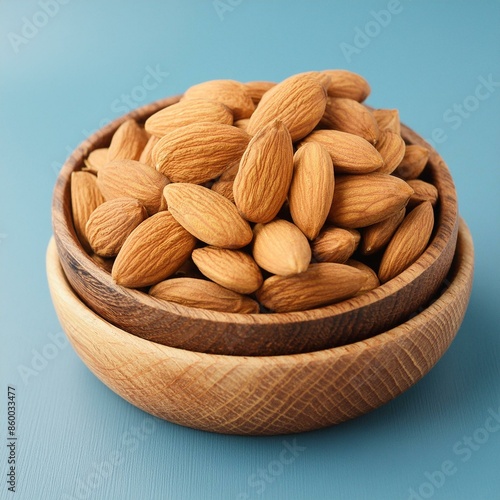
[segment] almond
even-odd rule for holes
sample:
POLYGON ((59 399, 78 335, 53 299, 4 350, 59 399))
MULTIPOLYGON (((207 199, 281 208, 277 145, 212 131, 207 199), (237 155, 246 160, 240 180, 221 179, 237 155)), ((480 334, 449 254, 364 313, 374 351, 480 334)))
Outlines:
POLYGON ((143 205, 135 199, 131 198, 117 198, 101 204, 93 211, 86 225, 86 232, 88 240, 94 252, 103 257, 112 257, 117 255, 126 239, 130 234, 141 222, 147 218, 147 212, 143 205))
POLYGON ((291 216, 294 222, 310 240, 315 239, 325 222, 332 202, 334 191, 334 172, 331 158, 327 151, 319 144, 313 142, 304 145, 296 152, 293 159, 294 163, 293 175, 288 196, 289 205, 291 216))
POLYGON ((121 124, 113 135, 109 148, 108 155, 108 161, 121 160, 119 159, 138 160, 149 138, 146 132, 132 119, 128 119, 121 124))
POLYGON ((377 142, 379 135, 379 130, 378 125, 370 110, 360 103, 353 99, 337 97, 328 97, 324 114, 321 120, 321 125, 331 129, 338 130, 356 135, 362 137, 369 142, 373 144, 377 142))
POLYGON ((73 222, 77 236, 82 245, 87 252, 90 252, 91 248, 86 235, 85 228, 88 220, 93 211, 102 203, 105 201, 103 196, 97 184, 97 177, 89 172, 76 171, 71 174, 71 203, 73 222))
POLYGON ((337 176, 333 202, 329 213, 328 220, 338 226, 348 228, 357 228, 369 226, 383 220, 400 211, 407 203, 414 190, 404 181, 391 175, 378 173, 373 173, 364 175, 351 175, 337 176))
POLYGON ((405 217, 406 210, 405 206, 391 216, 377 223, 364 228, 361 248, 363 255, 369 255, 374 253, 386 246, 405 217))
POLYGON ((159 138, 176 129, 190 124, 202 122, 209 122, 229 125, 233 125, 233 115, 230 109, 220 102, 206 99, 191 99, 181 101, 165 108, 155 113, 148 118, 145 123, 145 130, 149 133, 159 138))
POLYGON ((277 119, 281 120, 288 130, 293 141, 299 140, 309 134, 319 122, 324 113, 326 102, 326 93, 321 83, 315 78, 309 75, 295 75, 279 83, 264 94, 257 108, 250 118, 247 130, 249 134, 254 135, 270 123, 277 119))
POLYGON ((273 276, 265 280, 262 286, 257 292, 257 299, 267 308, 276 312, 302 311, 334 303, 354 296, 362 287, 367 279, 366 273, 347 265, 334 263, 311 264, 305 272, 291 276, 273 276))
POLYGON ((151 288, 149 293, 153 296, 159 299, 178 303, 185 306, 232 313, 241 313, 254 314, 259 312, 259 304, 250 298, 227 289, 215 283, 200 279, 186 277, 184 278, 175 278, 163 281, 151 288))
POLYGON ((163 195, 163 188, 170 182, 166 177, 149 166, 133 160, 115 160, 99 170, 97 178, 97 183, 106 200, 124 197, 136 198, 146 209, 149 215, 166 209, 166 204, 163 195))
POLYGON ((175 272, 189 257, 196 244, 195 238, 180 225, 168 211, 162 211, 150 217, 135 228, 126 240, 117 256, 112 269, 112 276, 116 283, 128 287, 141 287, 153 285, 165 279, 175 272))
POLYGON ((207 188, 194 184, 180 183, 166 185, 164 193, 170 211, 177 221, 188 231, 198 239, 210 245, 231 249, 240 248, 250 243, 253 236, 250 226, 239 214, 234 204, 221 195, 207 188))
POLYGON ((211 80, 192 86, 184 93, 183 100, 200 99, 205 99, 218 101, 228 107, 232 112, 234 116, 234 120, 250 117, 255 109, 250 93, 246 85, 240 82, 232 80, 211 80))
POLYGON ((240 159, 248 144, 250 137, 246 132, 233 126, 213 123, 195 123, 177 129, 163 136, 153 148, 152 157, 157 170, 168 177, 173 182, 186 182, 200 184, 217 177, 234 163, 240 159))
POLYGON ((159 139, 153 135, 149 138, 149 139, 144 148, 139 158, 139 162, 145 164, 154 168, 154 164, 152 158, 152 151, 159 139))
POLYGON ((396 109, 374 109, 372 113, 378 124, 380 130, 390 130, 395 133, 399 135, 401 134, 400 120, 399 115, 399 111, 396 109))
POLYGON ((239 169, 239 161, 238 161, 233 164, 226 170, 223 172, 219 178, 219 180, 224 181, 234 181, 236 177, 237 173, 239 169))
POLYGON ((261 272, 257 264, 251 256, 241 251, 225 249, 211 246, 195 249, 192 255, 192 259, 200 271, 208 278, 222 286, 235 292, 246 294, 254 293, 261 285, 263 280, 261 272))
POLYGON ((387 247, 382 258, 378 274, 380 281, 384 283, 392 279, 398 275, 417 260, 424 251, 429 241, 434 225, 434 215, 432 206, 430 202, 426 201, 411 211, 405 218, 395 233, 387 247))
POLYGON ((262 97, 265 93, 276 85, 276 82, 264 81, 252 81, 244 83, 250 96, 255 105, 259 103, 262 97))
POLYGON ((87 171, 97 174, 98 170, 102 167, 108 163, 108 148, 99 148, 91 151, 88 156, 84 161, 87 171))
POLYGON ((223 196, 233 203, 235 202, 234 195, 233 187, 234 185, 234 181, 226 181, 220 179, 212 184, 211 189, 217 193, 223 196))
POLYGON ((107 272, 107 273, 111 273, 112 267, 114 263, 114 258, 109 258, 103 257, 94 253, 93 252, 90 256, 90 257, 95 264, 101 269, 107 272))
POLYGON ((359 295, 363 293, 371 290, 380 286, 380 282, 377 275, 373 269, 367 265, 359 261, 353 259, 349 259, 346 264, 366 273, 367 278, 364 284, 361 288, 356 295, 359 295))
POLYGON ((401 162, 405 154, 406 146, 404 141, 400 135, 390 130, 384 130, 380 132, 379 140, 376 145, 376 148, 384 160, 384 164, 377 172, 391 174, 398 166, 401 162))
POLYGON ((332 97, 349 98, 361 102, 367 98, 371 90, 367 81, 360 75, 347 70, 335 69, 337 70, 325 70, 321 71, 329 78, 329 83, 327 91, 329 96, 332 97))
POLYGON ((249 120, 247 117, 246 119, 242 119, 235 121, 233 125, 238 128, 242 130, 246 131, 248 126, 249 120))
POLYGON ((311 258, 311 250, 307 239, 297 226, 285 220, 276 219, 266 224, 257 224, 254 229, 253 257, 259 266, 271 273, 285 276, 304 272, 308 268, 311 258))
POLYGON ((438 198, 438 192, 437 188, 433 185, 429 183, 419 179, 414 179, 406 181, 408 184, 414 191, 408 203, 408 207, 411 209, 425 201, 429 201, 433 207, 436 205, 438 198))
POLYGON ((345 132, 334 130, 316 130, 310 134, 302 141, 301 145, 311 142, 316 142, 322 145, 328 152, 331 156, 336 173, 346 173, 359 174, 372 172, 382 167, 384 163, 383 158, 373 145, 361 137, 345 132))
POLYGON ((406 180, 410 180, 418 178, 423 171, 429 158, 430 153, 427 148, 419 145, 408 145, 406 147, 405 154, 403 158, 395 172, 396 175, 406 180))
POLYGON ((240 213, 248 220, 254 222, 268 222, 276 216, 286 199, 293 173, 293 147, 290 135, 284 124, 279 120, 275 120, 254 135, 242 157, 234 182, 234 199, 240 213))
POLYGON ((352 255, 356 249, 360 239, 359 231, 354 230, 344 229, 336 227, 329 227, 324 229, 312 243, 312 252, 315 259, 320 262, 328 262, 345 263, 352 255))

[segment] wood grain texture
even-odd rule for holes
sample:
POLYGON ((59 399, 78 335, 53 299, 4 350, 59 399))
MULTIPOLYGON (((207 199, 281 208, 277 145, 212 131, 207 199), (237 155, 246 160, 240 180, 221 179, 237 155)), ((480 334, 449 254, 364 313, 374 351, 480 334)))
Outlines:
POLYGON ((450 345, 463 319, 471 292, 474 254, 472 240, 466 225, 462 222, 455 258, 442 294, 426 309, 403 324, 384 333, 354 344, 311 353, 265 357, 240 357, 197 353, 168 347, 130 335, 100 318, 83 303, 72 290, 61 267, 54 241, 49 244, 47 255, 47 271, 52 298, 61 323, 76 352, 98 378, 127 401, 156 416, 182 425, 220 433, 266 435, 300 432, 324 427, 356 417, 382 405, 409 388, 430 370, 450 345))
MULTIPOLYGON (((101 269, 84 251, 76 235, 71 219, 70 174, 84 165, 83 160, 91 149, 107 147, 114 131, 129 115, 141 122, 157 110, 178 101, 179 97, 172 97, 143 107, 103 128, 78 147, 62 168, 55 187, 52 207, 54 235, 64 271, 73 289, 97 314, 134 335, 166 345, 201 352, 237 355, 272 355, 309 352, 354 342, 370 337, 396 325, 430 299, 436 291, 449 270, 455 249, 458 227, 458 209, 455 189, 449 169, 436 151, 432 149, 425 178, 436 186, 440 194, 440 201, 436 209, 436 227, 428 248, 416 262, 393 280, 363 295, 329 306, 308 311, 287 313, 252 315, 219 312, 197 309, 157 300, 140 291, 119 286, 114 283, 109 273, 101 269)), ((402 126, 403 136, 408 144, 425 144, 424 140, 409 128, 402 126)))

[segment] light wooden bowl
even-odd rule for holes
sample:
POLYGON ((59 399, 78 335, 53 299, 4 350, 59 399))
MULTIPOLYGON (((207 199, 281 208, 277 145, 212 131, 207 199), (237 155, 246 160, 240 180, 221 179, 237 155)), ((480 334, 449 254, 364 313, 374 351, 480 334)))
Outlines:
POLYGON ((130 334, 112 325, 98 316, 84 304, 72 290, 61 267, 54 241, 50 243, 47 255, 47 271, 52 298, 61 323, 72 345, 83 361, 98 378, 127 401, 153 415, 186 426, 220 433, 266 435, 301 432, 321 428, 359 416, 382 405, 402 393, 425 375, 445 352, 455 336, 463 319, 470 294, 473 274, 473 244, 467 227, 462 222, 455 258, 441 295, 431 305, 408 321, 384 333, 353 344, 311 353, 265 357, 242 357, 197 353, 161 345, 130 334))
MULTIPOLYGON (((81 168, 85 157, 92 149, 107 146, 114 131, 126 117, 122 117, 99 131, 82 144, 68 159, 59 176, 55 187, 52 207, 54 235, 64 271, 72 287, 83 301, 100 316, 134 335, 166 345, 199 352, 236 355, 275 355, 316 351, 368 338, 398 324, 432 297, 448 272, 455 249, 458 227, 457 199, 454 184, 448 168, 436 151, 432 149, 426 175, 439 191, 439 201, 434 234, 426 251, 414 264, 394 279, 363 295, 330 306, 302 312, 254 315, 217 312, 187 307, 156 299, 142 292, 116 285, 109 274, 98 267, 84 251, 77 237, 72 223, 70 193, 70 177, 72 172, 81 168)), ((141 122, 157 110, 177 102, 178 96, 145 106, 128 115, 141 122)), ((402 126, 402 134, 408 143, 425 144, 424 140, 409 128, 402 126)))

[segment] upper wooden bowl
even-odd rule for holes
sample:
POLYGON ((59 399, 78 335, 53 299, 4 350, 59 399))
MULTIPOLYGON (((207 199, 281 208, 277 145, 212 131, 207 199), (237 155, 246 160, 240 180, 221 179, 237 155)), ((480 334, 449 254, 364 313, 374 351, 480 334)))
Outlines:
POLYGON ((449 270, 455 249, 458 227, 458 214, 456 192, 450 172, 441 157, 419 136, 407 127, 402 126, 402 135, 409 144, 425 144, 431 151, 429 163, 425 171, 429 181, 437 187, 439 196, 434 234, 426 251, 414 264, 395 278, 370 292, 340 303, 304 312, 253 315, 218 312, 187 307, 156 299, 140 291, 125 288, 114 283, 110 274, 98 267, 84 251, 76 235, 72 222, 70 188, 71 173, 83 167, 83 160, 92 149, 107 146, 115 130, 128 116, 142 122, 154 112, 179 100, 174 96, 143 107, 113 122, 96 133, 78 147, 63 166, 55 187, 52 207, 54 236, 64 271, 71 285, 81 299, 101 317, 135 335, 161 344, 200 352, 236 355, 272 355, 310 352, 350 343, 370 337, 396 325, 427 302, 435 293, 449 270))
POLYGON ((223 433, 264 435, 301 432, 336 424, 363 414, 389 401, 410 387, 428 372, 448 348, 462 322, 470 294, 473 274, 473 247, 470 234, 464 223, 461 227, 454 262, 439 296, 432 304, 408 321, 384 333, 353 344, 316 352, 281 356, 259 357, 227 356, 192 352, 162 345, 139 338, 112 325, 98 316, 83 303, 70 287, 62 270, 54 242, 49 245, 47 257, 47 271, 52 298, 61 323, 76 352, 95 375, 120 396, 148 413, 179 424, 199 429, 223 433))

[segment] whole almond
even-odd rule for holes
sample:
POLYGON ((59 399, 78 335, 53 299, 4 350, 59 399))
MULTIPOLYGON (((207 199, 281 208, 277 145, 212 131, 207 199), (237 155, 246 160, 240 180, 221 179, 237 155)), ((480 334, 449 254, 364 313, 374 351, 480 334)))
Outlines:
POLYGON ((359 102, 353 99, 338 97, 328 97, 324 114, 320 123, 325 127, 353 134, 362 137, 370 143, 375 144, 379 137, 379 130, 378 125, 370 110, 359 102))
POLYGON ((154 168, 154 165, 152 157, 152 151, 159 139, 156 136, 152 135, 149 139, 144 148, 139 158, 139 162, 147 165, 154 168))
POLYGON ((145 123, 145 130, 149 133, 159 138, 168 133, 180 127, 195 123, 204 122, 209 122, 229 125, 233 125, 233 115, 230 109, 220 102, 206 99, 189 99, 178 102, 155 113, 148 118, 145 123))
POLYGON ((213 183, 211 189, 217 193, 223 196, 233 203, 235 203, 233 187, 234 185, 234 181, 227 181, 218 179, 220 180, 213 183))
POLYGON ((373 269, 367 265, 357 260, 349 259, 346 264, 366 273, 367 279, 361 289, 357 292, 356 296, 376 288, 381 285, 377 275, 373 269))
POLYGON ((361 247, 361 250, 364 255, 369 255, 374 253, 386 246, 405 217, 406 210, 405 206, 393 215, 379 222, 364 228, 361 247))
POLYGON ((414 179, 406 181, 414 191, 408 203, 408 207, 411 209, 416 206, 425 201, 429 201, 433 207, 436 205, 438 198, 438 189, 434 185, 424 181, 420 179, 414 179))
POLYGON ((253 137, 243 155, 234 182, 234 197, 237 208, 246 219, 253 222, 268 222, 276 216, 286 199, 293 174, 293 147, 290 135, 284 124, 279 120, 275 120, 261 130, 253 137))
POLYGON ((252 257, 242 251, 226 249, 210 246, 193 250, 192 258, 199 270, 208 278, 222 286, 235 292, 246 294, 254 293, 261 285, 263 280, 261 271, 252 257))
POLYGON ((382 167, 384 163, 383 158, 373 145, 363 138, 353 134, 336 130, 316 130, 310 134, 302 141, 301 145, 311 142, 316 142, 322 145, 328 152, 331 156, 336 173, 348 173, 359 174, 372 172, 382 167))
POLYGON ((94 252, 103 257, 113 257, 117 255, 126 239, 130 234, 141 222, 147 218, 147 212, 143 205, 137 200, 132 198, 117 198, 100 204, 92 213, 86 225, 86 232, 88 240, 94 252))
POLYGON ((405 218, 395 233, 388 245, 383 255, 378 274, 380 281, 384 283, 392 279, 398 275, 417 260, 426 248, 433 230, 434 222, 434 214, 432 206, 430 202, 426 201, 412 210, 405 218))
POLYGON ((321 83, 315 78, 309 75, 295 75, 285 80, 273 87, 265 93, 255 111, 250 118, 247 130, 249 134, 254 135, 270 123, 277 119, 281 120, 289 132, 291 137, 294 142, 308 135, 319 122, 324 113, 326 102, 326 93, 321 83))
POLYGON ((423 171, 429 158, 430 152, 426 147, 418 145, 408 145, 406 147, 405 154, 397 169, 395 171, 396 175, 406 180, 410 180, 418 178, 423 171))
POLYGON ((337 176, 333 202, 329 213, 328 220, 335 225, 347 228, 359 228, 369 226, 383 220, 400 211, 407 203, 414 190, 404 181, 391 175, 378 173, 373 173, 364 175, 351 175, 337 176))
POLYGON ((134 160, 139 160, 141 154, 149 138, 144 129, 137 124, 135 120, 131 119, 128 119, 121 124, 112 137, 108 152, 108 161, 121 160, 119 159, 134 160))
POLYGON ((401 128, 400 124, 399 111, 396 109, 376 109, 372 111, 372 113, 376 120, 378 124, 380 130, 389 130, 399 135, 401 134, 401 128))
POLYGON ((239 214, 235 205, 223 196, 207 188, 195 184, 183 183, 176 183, 166 186, 164 193, 170 211, 177 221, 196 238, 210 245, 232 249, 244 247, 251 242, 253 234, 249 225, 239 214))
POLYGON ((257 292, 257 299, 267 308, 276 312, 286 312, 306 310, 334 303, 354 296, 363 286, 367 279, 366 273, 348 265, 333 263, 319 263, 310 265, 308 269, 303 273, 290 276, 273 276, 265 280, 262 286, 257 292))
POLYGON ((87 171, 97 174, 98 170, 106 164, 108 163, 108 148, 99 148, 91 151, 88 156, 84 161, 87 171))
POLYGON ((106 200, 124 197, 136 198, 146 209, 149 215, 151 215, 159 211, 166 209, 166 205, 163 195, 163 188, 170 182, 166 177, 149 166, 133 160, 115 160, 100 169, 97 176, 97 184, 106 200))
POLYGON ((171 275, 189 258, 196 242, 195 238, 178 223, 169 211, 162 211, 148 218, 135 228, 125 241, 115 260, 112 270, 112 276, 116 283, 128 287, 141 287, 153 285, 165 279, 171 275))
POLYGON ((401 162, 405 154, 406 146, 404 141, 400 135, 390 130, 384 130, 380 132, 379 140, 376 145, 376 149, 381 155, 384 160, 384 164, 377 172, 391 174, 398 166, 401 162))
POLYGON ((205 99, 218 101, 228 107, 232 112, 234 116, 234 120, 251 117, 255 107, 249 91, 246 85, 240 82, 233 80, 211 80, 192 86, 184 93, 183 100, 200 99, 205 99))
POLYGON ((336 69, 334 70, 323 70, 322 73, 326 74, 329 79, 329 83, 327 91, 329 96, 332 97, 349 98, 361 102, 367 98, 371 90, 367 80, 360 75, 347 70, 336 69))
POLYGON ((276 219, 266 224, 257 224, 254 229, 253 257, 259 266, 271 273, 285 276, 304 272, 308 268, 311 258, 311 250, 307 239, 297 226, 285 220, 276 219))
POLYGON ((294 222, 311 241, 316 237, 324 224, 329 213, 334 193, 334 171, 331 158, 327 151, 318 143, 311 142, 303 145, 295 154, 293 159, 294 163, 293 175, 288 196, 289 205, 291 216, 294 222))
POLYGON ((356 249, 361 237, 358 231, 351 229, 346 229, 335 227, 326 227, 312 243, 312 252, 315 259, 320 262, 328 262, 345 263, 352 255, 356 249))
POLYGON ((96 176, 89 172, 77 171, 71 174, 71 205, 73 222, 77 236, 82 245, 87 252, 91 252, 91 248, 87 238, 85 229, 88 220, 93 211, 102 203, 105 201, 103 196, 97 184, 97 180, 96 176))
POLYGON ((251 298, 237 293, 212 282, 201 279, 185 277, 165 280, 152 287, 149 292, 149 294, 159 299, 174 302, 191 307, 213 310, 222 312, 254 314, 259 312, 259 304, 251 298))
POLYGON ((224 171, 241 158, 250 140, 250 136, 244 131, 233 126, 214 123, 195 123, 177 129, 163 136, 153 148, 152 157, 157 170, 166 176, 173 182, 186 182, 200 184, 220 176, 224 171))
POLYGON ((255 105, 259 103, 262 97, 265 93, 276 85, 276 82, 264 81, 252 81, 244 83, 250 96, 255 105))

